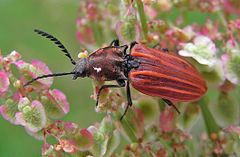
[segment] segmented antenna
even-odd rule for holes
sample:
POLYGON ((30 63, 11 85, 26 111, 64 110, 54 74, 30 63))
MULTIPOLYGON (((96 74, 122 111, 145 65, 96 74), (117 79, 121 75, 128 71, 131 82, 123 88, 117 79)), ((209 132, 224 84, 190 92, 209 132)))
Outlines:
POLYGON ((47 38, 54 42, 64 53, 70 60, 73 65, 76 65, 76 63, 72 58, 70 54, 63 44, 55 37, 54 36, 47 33, 38 29, 34 29, 34 33, 35 32, 41 35, 42 36, 47 38))
POLYGON ((37 77, 33 79, 25 84, 24 83, 24 87, 25 87, 38 80, 41 79, 49 77, 54 77, 66 75, 75 74, 75 72, 68 72, 64 73, 57 73, 44 75, 37 77))

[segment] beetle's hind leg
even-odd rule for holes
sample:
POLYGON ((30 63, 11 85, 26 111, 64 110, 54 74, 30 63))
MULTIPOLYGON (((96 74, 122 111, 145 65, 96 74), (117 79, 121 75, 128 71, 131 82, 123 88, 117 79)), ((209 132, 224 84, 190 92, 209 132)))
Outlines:
POLYGON ((120 122, 126 114, 129 108, 129 105, 131 108, 132 104, 131 93, 129 83, 129 81, 127 81, 126 89, 127 95, 127 102, 128 100, 127 106, 124 111, 123 115, 122 116, 121 115, 120 122))
POLYGON ((160 48, 160 44, 159 43, 155 44, 152 48, 154 49, 161 50, 166 53, 170 52, 169 51, 168 48, 160 48))
POLYGON ((170 106, 172 106, 178 113, 179 115, 180 113, 180 111, 178 109, 170 100, 166 99, 161 99, 170 106))
POLYGON ((162 48, 162 51, 168 53, 169 52, 168 48, 162 48))

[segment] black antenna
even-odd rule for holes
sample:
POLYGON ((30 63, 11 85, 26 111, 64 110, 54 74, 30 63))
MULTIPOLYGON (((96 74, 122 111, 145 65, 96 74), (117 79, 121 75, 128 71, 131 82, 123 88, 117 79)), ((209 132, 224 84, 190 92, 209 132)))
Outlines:
POLYGON ((65 54, 70 60, 73 65, 76 65, 76 63, 72 58, 70 54, 63 44, 55 37, 54 36, 47 33, 38 29, 34 29, 34 33, 35 32, 41 35, 42 36, 43 36, 49 39, 55 43, 65 54))
POLYGON ((75 74, 75 72, 68 72, 64 73, 57 73, 44 75, 37 77, 33 79, 25 84, 24 83, 24 87, 25 87, 38 80, 41 79, 49 77, 54 77, 66 75, 75 74))

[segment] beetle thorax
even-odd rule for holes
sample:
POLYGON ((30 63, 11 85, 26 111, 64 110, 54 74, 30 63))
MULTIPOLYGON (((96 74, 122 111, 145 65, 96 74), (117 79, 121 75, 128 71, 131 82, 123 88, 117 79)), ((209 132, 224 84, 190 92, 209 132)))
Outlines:
POLYGON ((124 58, 124 68, 125 66, 124 71, 125 75, 128 76, 128 73, 132 70, 130 69, 135 69, 139 67, 140 63, 140 61, 139 61, 132 56, 130 55, 126 55, 124 58))

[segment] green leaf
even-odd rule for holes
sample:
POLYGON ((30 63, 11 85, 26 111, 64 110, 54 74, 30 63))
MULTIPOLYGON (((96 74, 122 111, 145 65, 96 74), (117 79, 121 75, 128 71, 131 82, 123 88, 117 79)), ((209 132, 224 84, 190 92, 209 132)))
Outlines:
POLYGON ((144 36, 145 41, 147 38, 148 29, 147 25, 146 14, 145 16, 144 6, 142 0, 136 0, 136 1, 138 12, 140 19, 143 32, 144 36))
POLYGON ((220 129, 214 118, 212 114, 209 110, 207 105, 208 103, 208 101, 206 97, 203 97, 199 102, 200 107, 202 112, 202 116, 203 116, 207 132, 209 137, 211 137, 211 134, 216 133, 218 133, 220 129))

